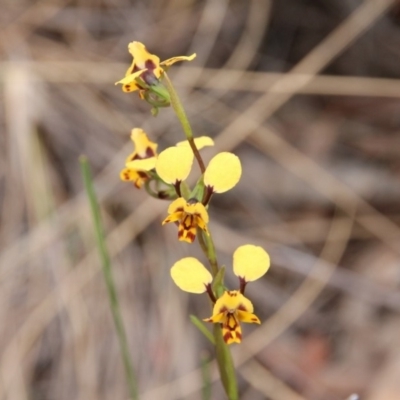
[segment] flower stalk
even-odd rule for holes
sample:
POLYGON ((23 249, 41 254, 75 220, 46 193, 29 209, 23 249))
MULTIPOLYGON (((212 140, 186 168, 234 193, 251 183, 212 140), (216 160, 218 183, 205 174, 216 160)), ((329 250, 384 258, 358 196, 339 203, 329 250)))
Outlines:
POLYGON ((206 168, 199 152, 194 141, 193 132, 185 111, 177 93, 173 85, 166 72, 164 72, 164 76, 163 81, 168 92, 170 96, 171 105, 182 126, 185 135, 196 159, 200 168, 202 174, 204 174, 206 168))
POLYGON ((208 235, 206 234, 202 231, 198 232, 200 233, 198 237, 199 239, 199 243, 202 250, 206 256, 210 264, 212 274, 215 279, 219 269, 214 245, 210 231, 208 235))
MULTIPOLYGON (((177 56, 161 62, 158 56, 150 53, 141 42, 131 42, 128 47, 133 60, 124 77, 115 84, 121 84, 123 92, 137 92, 140 98, 153 106, 151 113, 156 116, 159 108, 171 105, 183 129, 186 140, 157 153, 157 144, 149 139, 144 131, 139 128, 132 130, 131 137, 135 147, 134 151, 127 159, 119 177, 124 181, 131 181, 138 190, 143 186, 151 196, 171 201, 168 210, 168 215, 161 224, 175 223, 178 228, 178 240, 193 244, 196 237, 209 265, 208 269, 195 257, 186 257, 174 263, 170 271, 172 279, 181 290, 192 293, 207 293, 212 309, 212 315, 202 321, 214 324, 212 334, 197 317, 191 316, 192 323, 215 345, 216 357, 222 383, 229 400, 238 400, 238 388, 233 361, 229 345, 242 342, 242 334, 241 323, 260 324, 260 320, 254 313, 253 303, 243 295, 248 283, 260 278, 267 272, 270 263, 268 254, 261 247, 248 244, 239 246, 233 254, 233 271, 238 279, 238 290, 229 290, 224 284, 226 266, 219 266, 213 238, 208 227, 209 217, 207 209, 214 195, 231 189, 239 182, 242 172, 241 160, 234 154, 229 152, 220 152, 213 157, 206 167, 199 150, 214 143, 210 136, 195 137, 182 103, 167 73, 168 67, 177 62, 194 60, 196 53, 189 56, 177 56), (195 158, 202 173, 193 189, 186 181, 191 170, 195 158)), ((207 388, 203 396, 206 400, 210 395, 207 388)))
POLYGON ((214 324, 213 334, 214 334, 217 361, 222 383, 229 400, 238 400, 238 388, 234 365, 230 349, 223 339, 221 327, 219 324, 214 324))
MULTIPOLYGON (((219 324, 214 324, 213 334, 215 343, 217 363, 220 373, 222 383, 229 400, 238 400, 238 390, 235 370, 230 350, 223 338, 221 328, 219 324)), ((202 175, 206 170, 204 163, 194 141, 192 129, 182 104, 174 87, 167 74, 164 72, 164 82, 169 94, 172 107, 183 128, 186 137, 200 168, 202 175)), ((204 231, 198 228, 199 234, 198 236, 200 245, 208 260, 210 265, 212 274, 214 278, 217 276, 219 268, 214 243, 211 234, 204 231)))

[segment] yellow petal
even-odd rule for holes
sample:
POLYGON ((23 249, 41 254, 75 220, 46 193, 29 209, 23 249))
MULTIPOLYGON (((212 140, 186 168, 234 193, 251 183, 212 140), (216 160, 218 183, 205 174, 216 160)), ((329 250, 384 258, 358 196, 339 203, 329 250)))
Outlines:
MULTIPOLYGON (((198 150, 199 150, 207 146, 213 146, 214 144, 214 142, 210 137, 204 136, 200 137, 198 137, 194 139, 195 144, 198 150)), ((190 145, 188 141, 187 140, 176 143, 176 146, 185 146, 190 148, 190 145)))
POLYGON ((194 225, 186 226, 184 221, 181 221, 178 228, 178 240, 182 241, 186 241, 188 243, 193 243, 196 237, 197 227, 194 225))
POLYGON ((201 229, 208 235, 209 235, 209 233, 206 223, 202 218, 197 216, 196 221, 197 222, 197 226, 201 229))
POLYGON ((120 173, 120 179, 123 181, 134 181, 140 178, 138 172, 132 169, 126 168, 124 168, 120 173))
POLYGON ((209 218, 207 210, 201 202, 196 201, 193 199, 194 200, 189 200, 184 206, 184 210, 186 213, 196 215, 206 223, 210 222, 209 221, 209 218))
POLYGON ((178 212, 183 212, 186 205, 186 201, 184 198, 180 197, 172 202, 169 206, 168 209, 168 214, 172 214, 178 212))
POLYGON ((120 179, 123 181, 133 181, 135 186, 140 189, 148 178, 147 174, 144 172, 142 172, 127 168, 124 168, 120 173, 120 179))
POLYGON ((206 285, 209 285, 212 281, 212 276, 209 271, 205 268, 203 264, 193 257, 187 257, 182 259, 175 263, 171 269, 171 276, 175 283, 181 290, 192 293, 204 293, 206 290, 206 285))
POLYGON ((229 345, 233 343, 241 343, 242 336, 241 329, 240 325, 236 325, 238 326, 233 330, 223 325, 222 328, 222 335, 225 342, 229 345))
POLYGON ((158 174, 165 182, 170 184, 174 184, 178 181, 182 181, 186 179, 190 172, 193 162, 194 157, 192 151, 184 146, 178 147, 171 147, 161 152, 157 160, 156 166, 156 170, 158 174))
POLYGON ((126 167, 132 169, 143 171, 149 171, 155 168, 156 162, 156 157, 149 157, 151 158, 141 159, 137 159, 126 163, 126 167))
POLYGON ((134 59, 134 66, 140 70, 149 69, 154 73, 157 78, 159 78, 161 74, 160 61, 159 57, 148 52, 146 48, 142 43, 134 41, 134 42, 129 43, 128 48, 129 52, 130 52, 134 59))
POLYGON ((134 73, 127 75, 122 79, 121 80, 116 82, 115 85, 119 84, 123 85, 122 89, 126 92, 131 92, 140 89, 139 85, 136 82, 136 78, 139 78, 143 73, 147 71, 146 69, 138 71, 134 73))
POLYGON ((225 311, 229 312, 233 312, 239 308, 249 312, 253 312, 253 306, 251 302, 242 294, 236 290, 231 291, 225 291, 222 296, 218 298, 213 308, 213 315, 216 315, 225 310, 225 311))
POLYGON ((214 315, 209 318, 206 318, 202 320, 206 322, 217 323, 222 322, 225 318, 225 314, 226 313, 222 312, 221 313, 214 315))
POLYGON ((240 293, 239 292, 238 300, 239 304, 238 307, 238 311, 245 311, 251 313, 253 313, 254 309, 252 302, 242 294, 240 293))
POLYGON ((177 213, 173 213, 166 218, 162 221, 162 225, 164 225, 168 223, 175 222, 181 220, 182 216, 183 216, 183 212, 175 212, 177 213))
POLYGON ((263 248, 258 246, 250 245, 243 245, 238 248, 234 253, 233 258, 233 270, 236 276, 243 278, 247 282, 253 281, 258 279, 266 273, 269 268, 270 264, 270 258, 263 248))
POLYGON ((261 323, 258 317, 254 314, 246 311, 239 310, 238 309, 237 314, 239 321, 246 323, 255 323, 259 324, 261 323))
POLYGON ((239 158, 234 154, 227 152, 223 152, 216 155, 210 162, 204 174, 204 182, 206 186, 211 187, 214 193, 222 193, 227 191, 234 187, 240 179, 242 170, 241 169, 241 164, 239 158))
POLYGON ((169 66, 177 62, 182 61, 189 61, 193 60, 196 56, 196 53, 195 53, 190 56, 181 56, 173 57, 162 62, 161 61, 161 65, 165 66, 169 66))
POLYGON ((136 152, 139 156, 139 158, 147 158, 155 155, 157 148, 158 144, 149 140, 148 136, 143 129, 138 128, 134 128, 131 132, 131 139, 134 143, 136 152))

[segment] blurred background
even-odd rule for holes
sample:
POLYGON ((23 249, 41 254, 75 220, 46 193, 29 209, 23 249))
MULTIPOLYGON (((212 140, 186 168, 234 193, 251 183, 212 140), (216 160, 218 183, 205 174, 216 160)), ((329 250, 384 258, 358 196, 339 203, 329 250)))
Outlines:
MULTIPOLYGON (((161 109, 157 119, 150 115, 150 106, 133 94, 125 94, 113 83, 122 78, 132 59, 126 49, 129 41, 139 40, 162 59, 197 52, 195 61, 175 65, 170 72, 197 135, 212 135, 217 145, 203 153, 208 161, 217 151, 232 151, 242 158, 243 176, 235 190, 214 197, 209 212, 220 262, 228 266, 227 285, 237 288, 231 272, 232 252, 243 243, 262 245, 271 254, 272 266, 266 277, 248 286, 247 292, 263 325, 244 327, 244 342, 233 347, 242 400, 345 400, 354 392, 363 400, 398 400, 400 396, 400 244, 400 71, 400 4, 393 0, 248 0, 167 0, 68 0, 48 1, 2 0, 0 22, 0 142, 0 400, 91 400, 128 399, 124 372, 93 235, 93 227, 77 158, 86 153, 92 167, 128 337, 142 399, 201 399, 201 358, 213 356, 207 340, 190 324, 189 313, 208 318, 210 311, 206 296, 185 294, 172 284, 168 269, 181 257, 194 255, 205 261, 197 246, 177 242, 175 226, 160 227, 169 203, 155 200, 119 179, 119 172, 132 148, 130 129, 141 126, 162 149, 183 139, 181 128, 171 109, 161 109)), ((224 399, 216 371, 211 367, 212 399, 224 399)))

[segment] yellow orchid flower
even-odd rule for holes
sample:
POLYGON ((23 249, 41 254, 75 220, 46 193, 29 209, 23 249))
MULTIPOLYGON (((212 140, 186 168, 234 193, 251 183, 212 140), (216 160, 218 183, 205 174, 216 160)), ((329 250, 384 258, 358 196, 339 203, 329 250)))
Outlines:
POLYGON ((213 308, 213 315, 209 318, 204 319, 205 322, 218 323, 222 323, 222 333, 224 341, 228 344, 236 343, 240 343, 242 338, 242 334, 240 322, 260 324, 260 320, 253 312, 253 306, 250 300, 247 299, 243 294, 236 290, 231 291, 225 291, 221 297, 216 302, 213 308))
POLYGON ((157 154, 157 144, 149 140, 148 136, 142 129, 138 128, 134 128, 131 132, 131 140, 133 141, 135 149, 126 159, 126 167, 120 172, 120 176, 121 180, 126 181, 132 181, 137 188, 141 188, 145 182, 149 177, 145 170, 138 168, 133 168, 128 165, 134 161, 147 162, 146 160, 154 158, 157 154))
POLYGON ((209 220, 208 214, 203 204, 194 199, 186 201, 184 198, 180 197, 170 204, 168 211, 169 216, 162 222, 162 225, 172 222, 179 222, 178 231, 178 240, 192 243, 196 237, 197 227, 203 230, 207 234, 209 234, 207 227, 207 224, 209 220))
POLYGON ((193 257, 184 258, 175 263, 171 269, 171 276, 175 283, 181 290, 192 293, 202 293, 207 292, 214 303, 213 314, 210 318, 204 319, 205 322, 221 323, 223 338, 227 344, 235 343, 240 343, 242 336, 240 322, 249 323, 260 323, 259 319, 253 312, 254 310, 251 301, 244 296, 244 291, 246 283, 258 279, 268 271, 270 264, 270 259, 268 254, 261 247, 248 244, 238 247, 234 253, 233 258, 233 268, 235 275, 239 277, 240 289, 231 291, 225 290, 220 298, 216 299, 211 287, 212 277, 209 271, 205 268, 203 264, 193 257))
POLYGON ((166 69, 166 68, 175 63, 181 61, 191 61, 196 57, 196 53, 189 56, 180 56, 171 58, 161 62, 160 61, 159 57, 148 52, 145 46, 139 42, 135 41, 128 44, 129 53, 133 56, 133 60, 131 65, 126 72, 125 77, 117 82, 115 84, 121 84, 123 92, 131 92, 139 90, 142 98, 143 98, 143 93, 146 89, 145 85, 151 86, 157 83, 166 69), (143 85, 137 82, 138 77, 145 84, 143 85))
MULTIPOLYGON (((145 160, 136 159, 127 163, 126 167, 136 171, 149 171, 155 169, 160 178, 167 184, 174 185, 179 197, 181 197, 180 188, 180 183, 186 179, 190 172, 193 164, 194 156, 189 144, 188 141, 182 141, 173 146, 166 149, 158 155, 144 159, 145 160)), ((212 146, 214 143, 211 137, 203 136, 194 139, 194 143, 199 150, 207 146, 212 146)))

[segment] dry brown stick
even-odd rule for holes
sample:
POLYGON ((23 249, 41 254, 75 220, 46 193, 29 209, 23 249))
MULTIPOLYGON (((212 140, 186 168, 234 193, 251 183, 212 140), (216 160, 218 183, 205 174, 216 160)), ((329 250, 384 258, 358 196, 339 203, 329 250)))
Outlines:
POLYGON ((287 385, 281 380, 276 377, 267 369, 263 366, 255 359, 254 359, 240 368, 240 374, 250 383, 252 387, 256 388, 259 392, 263 393, 266 397, 272 400, 307 400, 287 385))
MULTIPOLYGON (((216 69, 191 66, 189 67, 180 67, 176 86, 188 86, 193 85, 192 79, 195 74, 200 75, 195 86, 204 88, 217 89, 221 91, 243 90, 253 92, 268 92, 278 94, 309 94, 322 95, 386 97, 395 98, 400 97, 400 79, 368 77, 322 75, 303 73, 293 73, 257 72, 238 69, 216 69)), ((36 76, 45 81, 59 84, 68 83, 79 83, 108 84, 118 76, 125 67, 123 63, 65 61, 61 62, 47 61, 31 61, 27 62, 5 61, 0 63, 0 81, 7 79, 7 71, 14 69, 19 66, 24 66, 36 76), (96 74, 92 74, 95 68, 96 74)))

